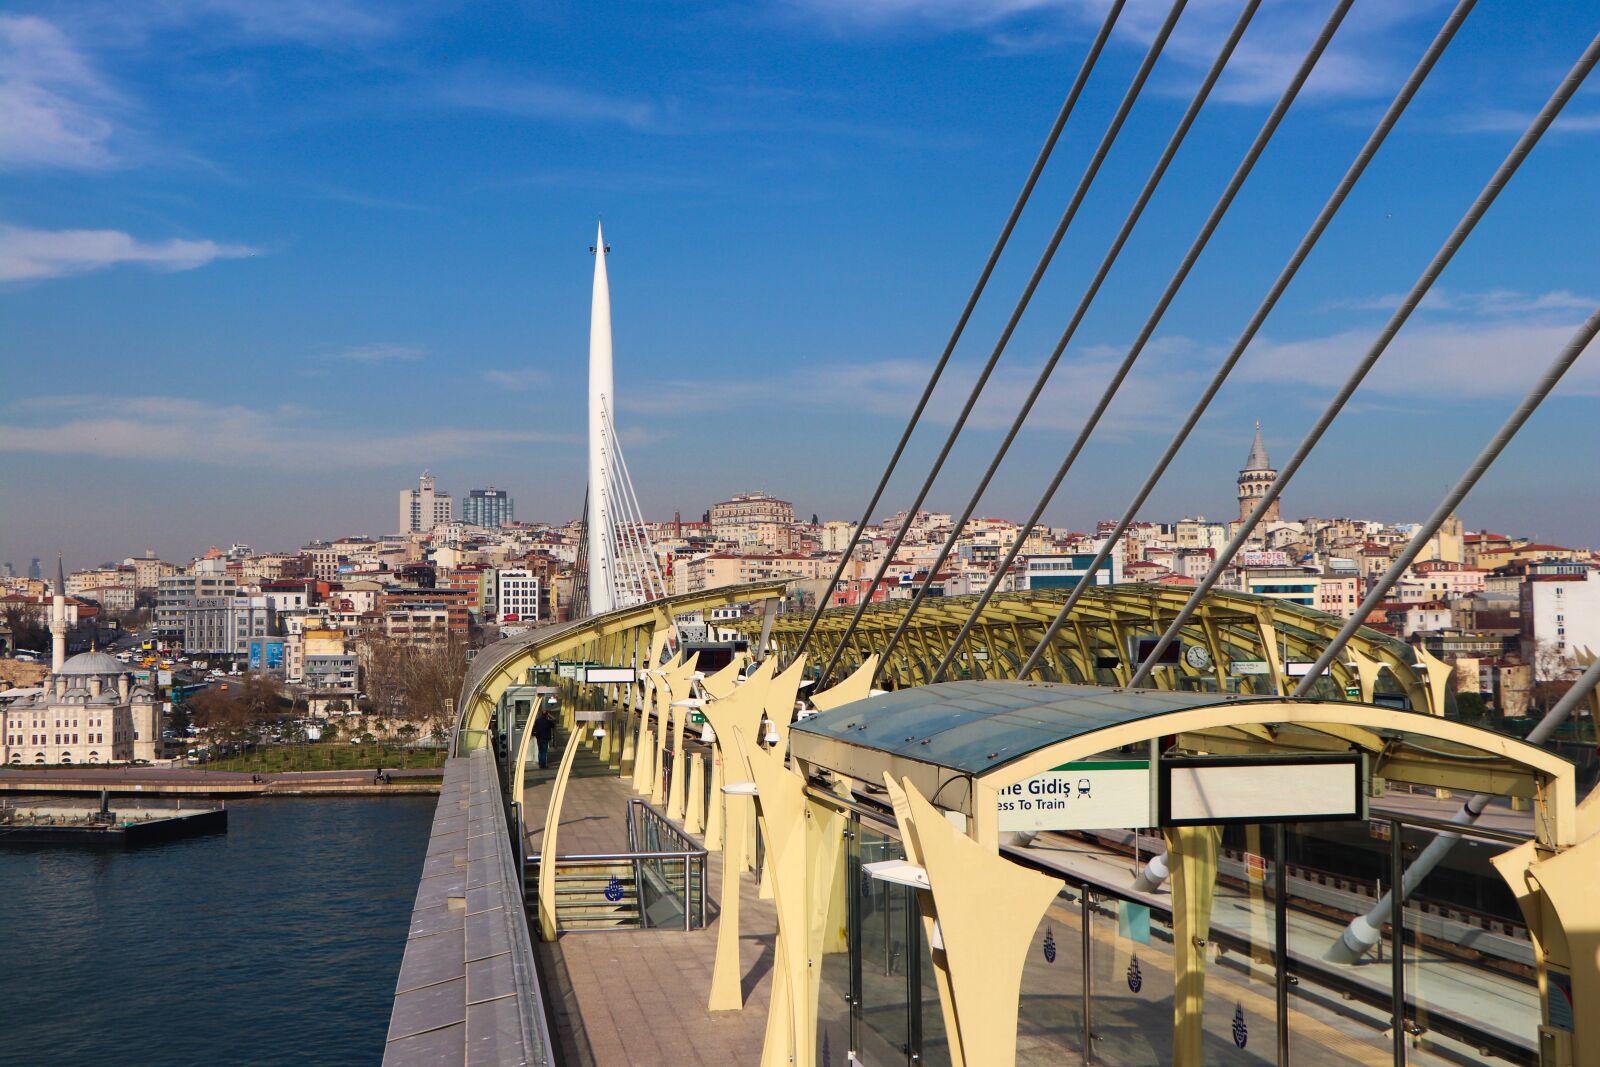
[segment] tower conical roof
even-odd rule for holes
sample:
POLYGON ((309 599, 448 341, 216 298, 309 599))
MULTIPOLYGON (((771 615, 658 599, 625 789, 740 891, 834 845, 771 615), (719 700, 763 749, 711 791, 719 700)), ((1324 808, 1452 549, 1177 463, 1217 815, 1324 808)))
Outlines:
POLYGON ((1250 452, 1243 470, 1250 471, 1273 470, 1260 430, 1260 422, 1256 419, 1255 428, 1255 434, 1250 452))

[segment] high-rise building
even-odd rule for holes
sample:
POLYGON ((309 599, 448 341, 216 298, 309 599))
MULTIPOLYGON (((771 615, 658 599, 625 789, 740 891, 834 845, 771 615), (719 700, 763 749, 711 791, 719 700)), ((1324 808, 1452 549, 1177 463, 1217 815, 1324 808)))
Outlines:
POLYGON ((42 580, 42 569, 39 557, 33 557, 28 568, 28 579, 35 581, 42 580))
POLYGON ((514 521, 514 502, 507 491, 490 486, 484 489, 472 489, 464 501, 462 520, 471 525, 488 528, 495 528, 514 521))
MULTIPOLYGON (((1245 466, 1240 472, 1237 483, 1238 487, 1239 521, 1245 521, 1277 477, 1278 471, 1272 467, 1261 435, 1259 420, 1256 421, 1254 440, 1245 466)), ((1265 522, 1281 522, 1280 499, 1274 499, 1263 516, 1265 522)))
POLYGON ((448 523, 453 519, 451 498, 449 494, 436 491, 434 479, 429 471, 425 471, 420 475, 418 488, 399 491, 399 506, 398 531, 402 535, 415 532, 428 532, 436 525, 448 523))

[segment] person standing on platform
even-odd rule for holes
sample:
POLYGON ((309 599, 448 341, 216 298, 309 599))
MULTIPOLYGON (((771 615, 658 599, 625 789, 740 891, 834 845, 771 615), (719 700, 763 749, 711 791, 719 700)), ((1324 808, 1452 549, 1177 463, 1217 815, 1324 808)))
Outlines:
POLYGON ((541 770, 548 769, 549 746, 555 727, 555 720, 545 709, 541 708, 536 717, 533 727, 533 731, 537 746, 538 765, 541 770))

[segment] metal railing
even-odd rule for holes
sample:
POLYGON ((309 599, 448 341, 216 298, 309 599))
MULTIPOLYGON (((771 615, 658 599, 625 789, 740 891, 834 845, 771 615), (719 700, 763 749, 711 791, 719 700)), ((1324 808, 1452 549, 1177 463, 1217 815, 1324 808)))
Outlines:
POLYGON ((631 798, 627 810, 627 830, 630 849, 635 854, 635 883, 640 894, 641 911, 648 925, 652 905, 645 900, 645 893, 654 894, 656 903, 675 901, 682 912, 684 930, 703 928, 707 922, 706 879, 706 860, 708 852, 657 808, 638 798, 631 798), (681 895, 676 896, 668 871, 675 860, 679 868, 681 895))
MULTIPOLYGON (((631 798, 626 813, 628 851, 607 853, 565 854, 554 858, 547 872, 543 857, 521 849, 523 898, 535 907, 538 880, 547 875, 560 879, 564 870, 574 879, 596 881, 606 876, 595 868, 630 868, 632 893, 615 872, 607 885, 582 887, 565 894, 575 899, 557 901, 557 926, 567 932, 681 927, 684 931, 705 928, 708 918, 706 862, 709 853, 663 813, 640 798, 631 798), (561 915, 563 902, 571 909, 611 906, 610 912, 561 915), (602 924, 585 926, 572 925, 585 922, 602 924)), ((513 815, 519 836, 522 832, 522 813, 516 809, 513 815)))

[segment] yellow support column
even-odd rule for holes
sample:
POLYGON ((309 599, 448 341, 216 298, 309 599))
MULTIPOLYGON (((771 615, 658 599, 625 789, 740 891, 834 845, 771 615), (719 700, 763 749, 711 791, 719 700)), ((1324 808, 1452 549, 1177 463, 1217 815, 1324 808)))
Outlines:
POLYGON ((689 793, 684 821, 684 829, 691 834, 700 834, 704 828, 705 810, 705 761, 702 756, 697 755, 690 757, 689 793))
POLYGON ((637 739, 634 749, 634 763, 632 777, 633 792, 639 795, 648 795, 650 778, 646 768, 650 767, 652 762, 653 736, 651 729, 651 706, 654 700, 655 680, 647 676, 645 686, 645 698, 637 728, 637 739))
POLYGON ((684 746, 684 735, 688 708, 681 706, 681 702, 675 701, 671 711, 673 754, 673 763, 666 810, 669 819, 681 822, 684 817, 685 809, 687 758, 684 746))
POLYGON ((1346 649, 1357 674, 1360 692, 1360 700, 1364 703, 1372 703, 1376 681, 1382 668, 1380 662, 1351 645, 1347 645, 1346 649))
POLYGON ((813 694, 810 699, 813 707, 820 711, 824 711, 865 698, 871 694, 871 683, 877 669, 879 658, 876 654, 867 658, 850 676, 834 685, 824 692, 813 694))
POLYGON ((1164 831, 1172 879, 1174 993, 1173 1000, 1173 1067, 1186 1067, 1203 1062, 1203 1016, 1205 993, 1206 955, 1221 833, 1221 827, 1205 826, 1172 828, 1164 831))
POLYGON ((636 752, 635 737, 634 712, 630 710, 624 729, 622 745, 616 768, 620 774, 627 773, 633 766, 636 752))
POLYGON ((711 699, 723 699, 730 695, 739 681, 739 675, 748 661, 748 656, 736 655, 726 666, 701 680, 701 687, 711 699))
POLYGON ((571 770, 579 745, 578 734, 570 734, 552 786, 552 792, 546 815, 540 853, 541 858, 538 889, 539 909, 538 913, 541 938, 547 941, 555 940, 558 929, 555 898, 557 849, 560 813, 571 770))
POLYGON ((1063 883, 1005 860, 960 832, 906 779, 901 784, 909 820, 900 819, 903 839, 914 839, 933 899, 935 918, 949 972, 950 991, 964 1063, 1015 1067, 1018 1011, 1023 968, 1036 927, 1063 883))
MULTIPOLYGON (((713 820, 725 820, 721 824, 723 857, 723 895, 718 940, 718 952, 712 978, 712 1010, 724 1010, 742 1005, 740 964, 737 949, 739 936, 737 894, 745 862, 748 822, 754 822, 751 798, 727 790, 750 780, 749 768, 733 739, 736 727, 753 731, 760 722, 765 688, 771 677, 771 667, 765 664, 725 699, 708 701, 702 709, 716 737, 713 752, 713 820)), ((708 828, 707 847, 711 848, 711 832, 708 828)))
POLYGON ((779 736, 773 750, 783 753, 787 751, 789 730, 794 718, 794 711, 807 657, 802 653, 787 669, 773 679, 764 704, 765 714, 779 736))
POLYGON ((728 842, 723 854, 717 942, 708 1011, 740 1010, 743 1006, 742 971, 739 955, 740 929, 740 881, 742 870, 742 849, 744 822, 751 806, 746 796, 726 796, 728 842))
POLYGON ((816 1002, 809 994, 813 961, 807 949, 809 943, 807 893, 806 807, 804 778, 785 767, 782 757, 760 748, 742 729, 734 728, 734 740, 756 783, 756 803, 767 832, 766 847, 772 870, 778 928, 773 977, 773 1006, 761 1063, 807 1065, 815 1063, 816 1002), (780 1002, 778 983, 780 979, 786 986, 780 1002))
POLYGON ((722 791, 725 784, 722 756, 718 748, 714 745, 708 757, 710 764, 709 809, 706 816, 706 824, 703 845, 709 851, 719 851, 723 848, 724 832, 724 813, 727 807, 727 800, 722 791))
POLYGON ((1446 712, 1446 695, 1450 685, 1454 669, 1452 665, 1433 655, 1419 644, 1412 646, 1418 666, 1424 678, 1425 690, 1429 701, 1426 711, 1434 716, 1443 717, 1446 712))

